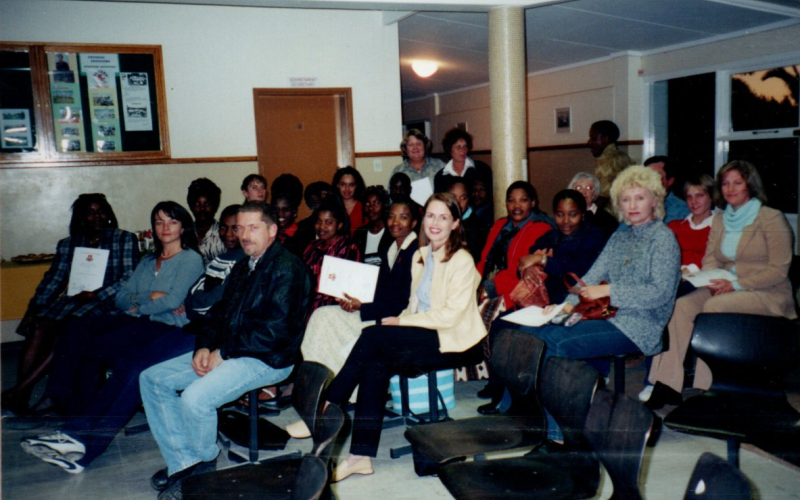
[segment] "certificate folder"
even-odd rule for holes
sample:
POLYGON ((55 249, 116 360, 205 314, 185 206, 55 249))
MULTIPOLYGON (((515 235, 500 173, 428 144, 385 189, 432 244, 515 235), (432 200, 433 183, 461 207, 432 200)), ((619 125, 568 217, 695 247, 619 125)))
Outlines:
POLYGON ((356 298, 363 303, 369 303, 373 302, 379 271, 379 266, 366 264, 329 256, 325 256, 323 260, 319 283, 319 293, 345 299, 345 293, 352 297, 356 298))

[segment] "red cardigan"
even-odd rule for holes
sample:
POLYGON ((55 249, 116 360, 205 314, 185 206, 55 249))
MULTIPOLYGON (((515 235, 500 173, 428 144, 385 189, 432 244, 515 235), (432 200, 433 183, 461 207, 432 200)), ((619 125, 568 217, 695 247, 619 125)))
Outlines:
POLYGON ((671 221, 667 226, 674 232, 681 251, 681 265, 684 266, 694 263, 701 269, 704 255, 705 255, 711 227, 710 225, 702 229, 696 230, 692 228, 686 219, 671 221))
MULTIPOLYGON (((538 238, 551 230, 551 226, 543 222, 532 222, 525 225, 513 239, 509 245, 507 257, 508 266, 506 270, 499 272, 494 279, 495 287, 498 295, 503 295, 505 304, 509 310, 514 306, 510 298, 510 294, 519 281, 517 269, 520 258, 529 254, 529 250, 538 238)), ((491 229, 485 246, 481 254, 481 259, 477 266, 478 272, 483 275, 486 259, 503 226, 507 223, 508 218, 504 217, 496 221, 491 229)))

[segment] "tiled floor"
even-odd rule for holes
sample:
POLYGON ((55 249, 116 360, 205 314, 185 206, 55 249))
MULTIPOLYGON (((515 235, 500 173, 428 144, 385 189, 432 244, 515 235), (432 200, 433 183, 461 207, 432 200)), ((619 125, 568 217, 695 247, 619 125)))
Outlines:
MULTIPOLYGON (((118 435, 108 451, 81 474, 73 476, 23 453, 18 443, 20 438, 41 431, 17 431, 2 429, 2 497, 9 499, 56 499, 60 500, 127 499, 154 499, 156 495, 149 485, 149 477, 164 464, 153 438, 149 432, 131 436, 118 435)), ((389 458, 389 448, 405 444, 402 427, 384 431, 378 458, 373 462, 376 472, 373 476, 354 477, 333 486, 337 498, 344 500, 410 500, 452 498, 436 477, 419 478, 415 475, 410 455, 394 460, 389 458)), ((703 452, 710 451, 724 458, 726 451, 724 442, 681 434, 665 430, 657 446, 646 450, 641 477, 644 496, 647 500, 681 499, 696 461, 703 452)), ((800 500, 800 471, 776 462, 745 449, 741 457, 741 469, 753 484, 757 500, 800 500)), ((450 413, 455 419, 473 416, 479 401, 474 395, 483 383, 456 383, 457 407, 450 413)), ((16 352, 5 343, 2 350, 3 388, 13 383, 16 352)), ((308 452, 311 440, 290 440, 284 452, 262 453, 262 458, 292 451, 308 452)), ((643 377, 643 368, 628 369, 628 389, 633 393, 643 377)), ((294 410, 289 410, 271 420, 281 427, 295 419, 294 410)), ((609 498, 611 494, 610 481, 604 476, 601 493, 597 498, 609 498)), ((333 454, 346 455, 348 440, 339 440, 333 454)), ((130 424, 144 423, 144 416, 139 413, 130 424)), ((219 467, 230 466, 226 457, 220 456, 219 467)))

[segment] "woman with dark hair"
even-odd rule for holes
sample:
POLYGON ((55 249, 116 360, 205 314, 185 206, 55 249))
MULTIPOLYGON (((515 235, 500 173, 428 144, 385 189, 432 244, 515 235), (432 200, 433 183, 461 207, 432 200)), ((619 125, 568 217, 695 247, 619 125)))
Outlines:
MULTIPOLYGON (((702 270, 724 269, 730 271, 735 279, 714 279, 710 284, 678 299, 668 326, 669 334, 669 348, 653 359, 649 380, 655 386, 646 406, 657 410, 667 404, 674 405, 681 403, 684 378, 683 363, 692 335, 697 314, 729 312, 786 317, 791 320, 797 317, 788 272, 792 257, 792 230, 781 212, 764 205, 766 198, 760 177, 754 165, 746 161, 731 161, 720 169, 716 178, 716 202, 722 212, 714 215, 705 254, 702 261, 702 270)), ((698 358, 695 370, 694 387, 706 391, 711 385, 712 373, 704 362, 698 358)))
POLYGON ((362 226, 365 222, 362 201, 364 200, 365 184, 361 174, 354 168, 350 166, 346 166, 337 170, 333 178, 332 183, 349 218, 349 232, 352 235, 356 229, 362 226))
MULTIPOLYGON (((350 237, 349 219, 337 197, 324 199, 313 215, 316 221, 315 228, 318 239, 311 242, 306 248, 303 254, 303 260, 313 272, 316 284, 315 290, 318 290, 323 258, 329 256, 355 261, 360 261, 360 253, 357 246, 350 237)), ((335 304, 336 298, 326 295, 317 292, 310 312, 322 306, 335 304)))
POLYGON ((201 257, 196 251, 197 245, 191 215, 177 203, 167 200, 156 205, 151 214, 151 223, 155 238, 155 253, 145 256, 115 297, 116 307, 127 314, 78 319, 70 323, 57 344, 51 376, 39 410, 57 410, 68 418, 59 432, 23 440, 21 444, 24 451, 48 463, 61 467, 68 473, 77 474, 103 452, 141 404, 138 386, 139 373, 150 366, 192 350, 195 338, 181 328, 189 323, 182 305, 190 287, 204 271, 201 257))
POLYGON ((460 226, 460 210, 453 196, 447 193, 436 193, 426 202, 420 246, 413 258, 411 289, 408 306, 400 315, 382 318, 380 325, 363 330, 343 367, 328 389, 327 401, 341 406, 348 401, 355 388, 359 387, 349 456, 336 467, 331 481, 340 481, 354 474, 373 474, 370 456, 375 458, 380 438, 386 394, 391 376, 410 366, 426 371, 460 366, 477 360, 482 352, 480 341, 487 335, 475 301, 475 294, 480 278, 475 270, 474 261, 464 247, 464 236, 460 226))
POLYGON ((519 270, 523 279, 532 280, 533 266, 540 266, 548 276, 544 281, 551 304, 561 304, 570 292, 563 281, 568 272, 582 277, 590 268, 602 251, 606 242, 606 238, 602 230, 586 222, 585 217, 587 210, 584 197, 577 191, 568 189, 558 192, 554 197, 552 206, 557 230, 548 232, 536 241, 529 251, 531 253, 519 260, 519 270))
POLYGON ((194 217, 194 226, 200 254, 203 256, 205 265, 211 262, 214 258, 225 250, 224 245, 218 235, 219 228, 215 216, 220 204, 221 190, 214 182, 206 178, 200 178, 195 180, 190 184, 187 195, 187 203, 194 217))
POLYGON ((317 236, 312 232, 301 230, 296 222, 298 207, 295 203, 295 197, 289 194, 281 191, 282 192, 273 192, 272 199, 272 205, 275 211, 279 231, 277 238, 279 242, 283 245, 291 252, 299 257, 302 257, 303 252, 310 242, 317 236))
POLYGON ((72 206, 72 214, 69 230, 70 236, 58 242, 54 260, 38 287, 16 332, 25 337, 20 355, 16 385, 2 394, 3 409, 22 414, 27 413, 33 385, 45 374, 51 358, 57 337, 68 320, 83 316, 94 316, 115 312, 114 297, 126 279, 130 277, 139 261, 139 251, 138 242, 134 234, 120 230, 113 210, 102 193, 81 194, 72 206), (85 290, 72 294, 66 293, 70 275, 74 252, 77 247, 97 248, 110 251, 102 286, 95 290, 85 290))
POLYGON ((386 231, 386 223, 389 207, 389 193, 380 185, 367 187, 365 197, 364 210, 367 220, 366 224, 356 229, 353 235, 353 240, 358 246, 361 253, 363 262, 379 266, 381 265, 381 256, 391 244, 393 239, 389 231, 386 231))
POLYGON ((467 183, 479 178, 489 181, 488 190, 492 190, 493 173, 490 166, 483 162, 474 160, 468 156, 473 147, 473 136, 461 128, 452 128, 446 132, 442 140, 442 145, 445 152, 450 154, 451 159, 434 177, 434 192, 447 192, 453 179, 463 178, 467 183))
MULTIPOLYGON (((339 306, 326 306, 315 310, 309 320, 301 348, 304 360, 318 362, 328 367, 335 375, 340 371, 363 328, 373 325, 382 318, 399 315, 406 307, 409 298, 413 257, 418 247, 418 239, 414 231, 420 220, 420 214, 410 201, 397 201, 390 206, 387 226, 392 239, 388 248, 383 251, 374 299, 372 303, 362 303, 356 298, 350 297, 346 300, 337 299, 339 306)), ((311 434, 304 421, 300 420, 286 427, 287 432, 294 438, 308 438, 311 434)))
POLYGON ((268 202, 267 195, 267 186, 268 184, 266 178, 258 174, 250 174, 244 178, 241 186, 241 190, 246 202, 249 201, 259 201, 268 202))
POLYGON ((444 168, 444 163, 440 160, 430 156, 433 144, 431 140, 422 132, 416 129, 410 129, 405 133, 400 145, 403 158, 403 162, 395 167, 392 172, 390 178, 398 173, 403 173, 407 175, 412 183, 413 182, 426 178, 431 182, 431 188, 433 188, 433 181, 435 174, 444 168))
POLYGON ((537 240, 552 229, 549 217, 538 210, 538 196, 534 187, 527 181, 516 181, 509 186, 506 192, 506 205, 508 216, 497 220, 491 229, 479 263, 477 268, 482 277, 482 297, 491 299, 503 297, 506 308, 511 309, 513 305, 510 295, 519 282, 517 271, 519 260, 526 255, 537 240))

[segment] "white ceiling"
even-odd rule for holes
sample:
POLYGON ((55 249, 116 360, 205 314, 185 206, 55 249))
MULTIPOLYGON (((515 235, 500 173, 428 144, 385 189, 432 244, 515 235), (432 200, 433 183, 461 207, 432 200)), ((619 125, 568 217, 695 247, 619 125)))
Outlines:
POLYGON ((800 0, 334 0, 106 0, 135 3, 162 3, 295 8, 381 10, 385 24, 399 23, 402 99, 408 100, 488 83, 488 11, 493 7, 512 5, 526 8, 527 73, 543 71, 609 57, 616 54, 629 52, 643 54, 682 44, 700 43, 800 22, 800 0), (421 79, 411 72, 410 64, 412 59, 433 59, 441 62, 440 70, 429 79, 421 79))
MULTIPOLYGON (((577 0, 526 9, 527 73, 538 72, 599 59, 626 52, 646 53, 676 45, 709 41, 795 22, 800 19, 800 0, 741 1, 677 0, 577 0)), ((488 82, 488 13, 419 12, 399 22, 402 91, 403 101, 437 93, 453 91, 488 82), (420 78, 411 71, 410 62, 414 59, 431 59, 441 61, 442 65, 437 73, 427 79, 420 78)))

